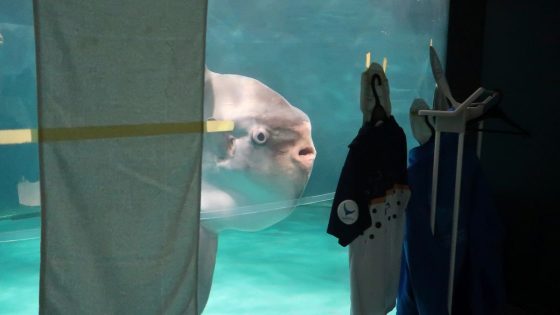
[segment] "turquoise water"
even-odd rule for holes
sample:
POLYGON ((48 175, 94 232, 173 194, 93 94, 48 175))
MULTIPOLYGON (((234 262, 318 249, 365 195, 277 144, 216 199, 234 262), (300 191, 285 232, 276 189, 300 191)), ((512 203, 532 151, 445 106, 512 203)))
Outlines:
POLYGON ((325 231, 330 209, 329 203, 298 207, 290 217, 274 226, 259 232, 251 233, 228 231, 221 233, 216 268, 212 290, 207 307, 204 314, 215 315, 245 314, 296 315, 306 314, 317 315, 336 315, 349 314, 350 305, 348 263, 347 248, 340 247, 334 238, 326 235, 325 231))
POLYGON ((391 86, 392 113, 407 134, 409 149, 417 145, 411 135, 408 114, 413 99, 420 97, 431 103, 434 85, 429 65, 429 39, 444 59, 447 33, 448 0, 358 0, 348 1, 326 0, 267 0, 251 1, 229 0, 210 0, 208 9, 206 63, 209 69, 216 72, 240 74, 258 79, 280 93, 292 104, 307 113, 311 120, 317 155, 312 176, 306 190, 306 196, 334 192, 340 169, 347 152, 346 148, 360 127, 362 120, 359 102, 361 73, 365 70, 365 53, 372 52, 372 60, 381 63, 384 57, 388 58, 387 75, 391 86))
MULTIPOLYGON (((334 238, 326 236, 324 232, 330 208, 328 203, 319 205, 298 207, 289 218, 274 226, 259 232, 251 233, 228 231, 221 234, 214 282, 209 301, 204 313, 208 315, 251 315, 255 314, 278 315, 331 315, 348 314, 350 305, 347 249, 338 246, 334 238)), ((39 218, 32 218, 14 221, 0 221, 0 265, 2 269, 0 276, 0 315, 36 314, 38 310, 39 252, 39 218)))
POLYGON ((39 238, 35 238, 27 240, 7 243, 0 243, 0 264, 2 267, 2 275, 0 278, 0 314, 18 315, 37 314, 38 310, 39 255, 39 238))
MULTIPOLYGON (((388 60, 387 76, 390 82, 393 114, 407 134, 409 148, 415 146, 408 122, 408 110, 413 99, 419 97, 431 102, 434 85, 429 68, 428 45, 431 39, 443 59, 447 26, 448 0, 282 0, 209 0, 208 14, 206 64, 214 72, 240 74, 258 79, 284 96, 289 102, 309 115, 313 126, 313 138, 317 151, 314 169, 305 193, 306 197, 333 192, 347 151, 346 147, 360 127, 362 118, 359 108, 360 76, 365 67, 365 54, 371 51, 373 61, 381 62, 385 56, 388 60)), ((227 231, 220 234, 217 263, 212 290, 205 314, 349 314, 348 259, 346 249, 339 246, 334 238, 325 233, 329 208, 328 203, 312 206, 301 206, 285 220, 267 229, 254 233, 227 231)), ((33 128, 37 127, 33 20, 31 0, 0 1, 0 31, 5 41, 0 47, 0 129, 33 128)), ((39 251, 39 218, 31 216, 27 218, 0 220, 0 314, 36 314, 38 307, 39 251)), ((0 218, 15 214, 36 213, 40 210, 18 207, 16 184, 23 176, 31 181, 38 180, 37 145, 0 146, 0 218)))
MULTIPOLYGON (((434 85, 429 65, 428 50, 430 40, 443 58, 445 54, 448 0, 366 0, 344 1, 306 0, 262 1, 210 0, 208 10, 206 64, 211 71, 244 75, 257 79, 281 94, 293 105, 301 109, 310 117, 317 158, 304 196, 308 197, 334 192, 350 142, 363 122, 359 104, 361 74, 365 69, 365 53, 371 52, 373 61, 380 63, 387 57, 387 76, 389 80, 393 115, 405 131, 409 148, 416 146, 409 124, 409 108, 414 98, 422 98, 431 103, 434 85)), ((346 250, 338 245, 336 240, 325 233, 329 207, 300 207, 287 219, 270 228, 254 233, 228 231, 220 234, 217 262, 211 294, 206 311, 210 314, 349 314, 348 259, 346 250)))
MULTIPOLYGON (((39 252, 40 240, 40 221, 38 217, 18 220, 4 219, 0 218, 0 314, 20 315, 37 314, 38 310, 38 295, 40 251, 39 252)), ((11 209, 21 212, 29 212, 29 209, 11 209)))
POLYGON ((274 226, 256 233, 248 233, 228 231, 221 234, 214 282, 208 305, 204 314, 347 314, 349 310, 349 282, 347 249, 338 246, 334 238, 326 237, 324 233, 328 216, 328 207, 301 206, 289 218, 274 226))

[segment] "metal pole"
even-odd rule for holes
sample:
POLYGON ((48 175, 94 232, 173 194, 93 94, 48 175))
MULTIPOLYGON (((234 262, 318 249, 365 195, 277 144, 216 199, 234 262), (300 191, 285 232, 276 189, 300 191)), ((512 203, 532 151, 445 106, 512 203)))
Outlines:
POLYGON ((438 181, 439 161, 440 149, 441 131, 436 130, 435 134, 434 155, 433 167, 432 180, 432 192, 431 205, 430 220, 430 224, 432 235, 436 234, 435 233, 436 210, 438 181))
POLYGON ((451 250, 449 279, 448 286, 448 313, 451 314, 452 306, 455 267, 456 253, 457 242, 458 226, 460 202, 461 190, 461 181, 463 157, 464 139, 466 133, 463 132, 459 134, 458 141, 458 147, 457 160, 455 184, 455 190, 454 203, 452 229, 451 250))
MULTIPOLYGON (((481 156, 482 141, 483 137, 483 132, 481 131, 478 132, 477 147, 477 156, 479 160, 481 156)), ((480 121, 478 125, 479 130, 482 130, 484 125, 484 121, 480 121)))

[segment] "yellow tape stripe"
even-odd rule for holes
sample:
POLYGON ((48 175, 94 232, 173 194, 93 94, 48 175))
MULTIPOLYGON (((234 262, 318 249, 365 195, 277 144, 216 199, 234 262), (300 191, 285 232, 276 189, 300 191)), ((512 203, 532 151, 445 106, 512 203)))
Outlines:
POLYGON ((5 145, 14 144, 18 144, 36 142, 37 138, 37 131, 32 129, 24 129, 20 130, 0 130, 0 144, 5 145))
POLYGON ((206 122, 172 123, 152 124, 128 125, 101 126, 89 127, 58 128, 42 128, 38 134, 37 129, 0 130, 0 145, 32 143, 52 141, 69 141, 99 139, 118 138, 165 135, 203 132, 225 132, 234 130, 234 121, 208 121, 206 122))
POLYGON ((216 132, 227 132, 232 131, 235 127, 234 121, 208 121, 206 122, 205 123, 205 132, 209 133, 216 132))

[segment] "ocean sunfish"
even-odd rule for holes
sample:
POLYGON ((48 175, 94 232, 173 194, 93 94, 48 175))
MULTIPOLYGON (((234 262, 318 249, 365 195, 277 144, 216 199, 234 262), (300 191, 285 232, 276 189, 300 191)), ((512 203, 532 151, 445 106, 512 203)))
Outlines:
POLYGON ((226 133, 205 133, 204 138, 202 169, 201 220, 199 247, 199 273, 198 278, 199 314, 204 309, 209 295, 215 263, 217 247, 217 235, 221 230, 230 229, 245 231, 257 231, 272 225, 287 217, 293 210, 302 194, 310 176, 316 155, 316 151, 311 136, 311 124, 308 116, 301 110, 293 106, 281 95, 259 81, 245 76, 230 74, 219 74, 206 70, 205 75, 204 113, 207 120, 227 120, 234 121, 235 127, 233 131, 226 133))

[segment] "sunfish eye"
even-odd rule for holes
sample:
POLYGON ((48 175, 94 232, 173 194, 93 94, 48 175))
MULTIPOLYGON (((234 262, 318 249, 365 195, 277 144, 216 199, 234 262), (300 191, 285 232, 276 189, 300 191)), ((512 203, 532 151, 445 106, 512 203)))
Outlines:
POLYGON ((265 129, 261 128, 256 128, 252 133, 252 139, 255 144, 257 144, 261 145, 266 143, 269 137, 268 133, 265 129))

